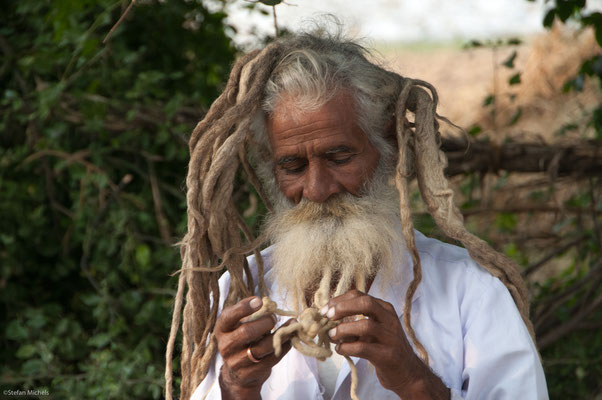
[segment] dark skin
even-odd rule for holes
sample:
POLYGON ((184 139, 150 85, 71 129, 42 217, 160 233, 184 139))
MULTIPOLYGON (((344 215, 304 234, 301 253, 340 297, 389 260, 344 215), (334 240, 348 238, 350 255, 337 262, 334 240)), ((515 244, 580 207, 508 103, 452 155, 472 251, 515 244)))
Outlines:
POLYGON ((297 204, 304 198, 312 202, 321 203, 340 193, 349 193, 358 197, 364 184, 371 177, 378 164, 380 154, 350 115, 354 115, 353 108, 353 100, 347 92, 342 92, 324 105, 316 110, 299 114, 286 98, 275 109, 273 115, 267 122, 268 134, 272 150, 275 178, 280 190, 286 198, 297 204))
POLYGON ((273 336, 271 332, 276 323, 276 317, 267 315, 250 323, 244 319, 260 308, 262 303, 258 297, 248 297, 232 306, 224 308, 217 320, 215 328, 215 334, 218 345, 218 350, 224 360, 224 364, 221 370, 219 381, 222 393, 222 399, 261 399, 260 391, 263 384, 271 374, 271 368, 275 365, 287 354, 291 347, 290 338, 284 338, 283 342, 282 353, 279 357, 275 356, 272 344, 273 336), (255 364, 248 358, 247 349, 251 345, 253 356, 261 361, 255 364))
MULTIPOLYGON (((349 193, 358 197, 365 182, 370 179, 378 164, 381 155, 355 121, 353 100, 349 92, 343 90, 319 109, 300 114, 295 112, 294 104, 284 99, 275 109, 272 117, 266 121, 275 167, 274 172, 280 191, 292 202, 297 204, 304 198, 313 202, 321 203, 338 194, 349 193)), ((368 318, 355 321, 348 318, 332 331, 332 339, 337 345, 336 351, 343 355, 354 356, 366 359, 374 365, 378 379, 384 388, 391 390, 405 400, 421 399, 450 399, 450 393, 443 383, 415 354, 406 337, 396 312, 391 304, 355 290, 332 299, 324 311, 330 319, 337 320, 362 314, 368 318)), ((273 354, 271 330, 276 322, 268 316, 246 324, 244 319, 261 307, 259 298, 247 298, 232 306, 225 308, 218 318, 215 331, 219 351, 225 361, 219 379, 224 399, 259 399, 261 387, 270 375, 271 370, 290 349, 290 341, 285 341, 282 355, 278 358, 273 354), (255 364, 247 357, 246 349, 250 346, 259 363, 255 364), (250 303, 252 299, 257 299, 254 308, 250 303)))
POLYGON ((368 317, 357 320, 351 318, 341 323, 330 331, 329 335, 333 342, 337 343, 336 350, 339 354, 367 359, 375 368, 377 377, 383 387, 392 391, 405 400, 416 399, 449 399, 450 395, 449 390, 442 382, 414 353, 406 337, 394 307, 389 303, 354 289, 330 300, 326 314, 329 319, 336 320, 361 315, 368 317))

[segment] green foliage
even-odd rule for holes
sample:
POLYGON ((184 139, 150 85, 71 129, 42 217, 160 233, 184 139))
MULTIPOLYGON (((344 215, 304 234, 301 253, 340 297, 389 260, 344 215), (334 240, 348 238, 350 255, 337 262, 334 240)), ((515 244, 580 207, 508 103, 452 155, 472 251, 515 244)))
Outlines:
POLYGON ((105 46, 101 42, 122 13, 121 3, 110 0, 21 1, 5 3, 0 31, 0 88, 0 222, 0 278, 3 307, 0 329, 3 333, 0 374, 3 389, 48 388, 54 399, 160 398, 163 391, 164 350, 169 327, 175 278, 168 275, 180 268, 179 252, 173 246, 185 229, 185 198, 182 190, 188 158, 186 135, 220 91, 235 52, 224 31, 224 13, 211 13, 198 1, 173 0, 138 2, 105 46))

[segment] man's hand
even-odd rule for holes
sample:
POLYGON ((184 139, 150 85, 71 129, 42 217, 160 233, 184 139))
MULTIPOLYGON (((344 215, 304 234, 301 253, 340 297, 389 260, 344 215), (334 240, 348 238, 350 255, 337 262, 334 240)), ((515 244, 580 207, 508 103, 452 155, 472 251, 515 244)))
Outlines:
POLYGON ((339 354, 358 357, 366 359, 374 365, 378 379, 384 388, 391 390, 405 400, 414 399, 449 399, 450 395, 449 391, 442 382, 414 353, 406 337, 394 307, 389 303, 373 297, 356 290, 352 290, 344 294, 334 298, 329 302, 326 316, 333 320, 340 320, 346 317, 362 315, 369 317, 357 320, 345 320, 329 332, 330 337, 337 345, 336 350, 339 354))
POLYGON ((224 360, 224 364, 220 372, 220 385, 224 399, 251 399, 260 398, 260 392, 263 384, 271 374, 271 369, 287 353, 291 346, 290 341, 284 341, 280 357, 276 357, 273 352, 271 329, 275 326, 276 320, 275 316, 268 315, 251 322, 245 322, 245 318, 260 308, 262 304, 261 299, 254 297, 249 297, 232 306, 225 308, 216 321, 215 332, 219 352, 224 360), (246 352, 249 347, 253 356, 260 362, 254 363, 246 352))

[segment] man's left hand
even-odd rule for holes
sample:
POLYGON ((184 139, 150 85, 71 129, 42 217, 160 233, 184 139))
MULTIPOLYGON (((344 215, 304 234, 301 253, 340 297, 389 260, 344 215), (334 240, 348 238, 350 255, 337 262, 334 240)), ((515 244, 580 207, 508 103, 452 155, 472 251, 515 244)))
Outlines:
POLYGON ((394 307, 389 303, 356 290, 352 290, 342 295, 334 298, 328 304, 327 317, 332 320, 339 320, 344 319, 337 327, 332 329, 329 334, 333 342, 337 343, 336 350, 339 354, 363 358, 373 363, 378 378, 383 387, 394 392, 404 399, 449 399, 449 391, 439 378, 416 356, 406 337, 394 307), (368 318, 350 319, 362 315, 368 318))

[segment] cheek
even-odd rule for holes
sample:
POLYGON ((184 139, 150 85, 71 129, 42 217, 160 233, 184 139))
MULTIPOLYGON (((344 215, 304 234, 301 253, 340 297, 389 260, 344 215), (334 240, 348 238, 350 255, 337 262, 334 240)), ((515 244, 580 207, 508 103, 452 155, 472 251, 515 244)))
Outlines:
POLYGON ((369 165, 365 163, 361 163, 337 174, 337 178, 346 191, 354 195, 359 196, 364 184, 371 178, 376 166, 369 165))
POLYGON ((294 197, 297 191, 301 190, 301 181, 298 177, 286 175, 285 173, 279 172, 275 172, 275 177, 276 183, 281 193, 286 197, 290 199, 294 197))
POLYGON ((358 167, 360 168, 355 168, 347 173, 341 174, 339 175, 338 179, 346 191, 354 195, 359 196, 361 190, 364 183, 369 179, 369 175, 365 169, 366 168, 358 167))
POLYGON ((355 191, 359 191, 364 183, 372 178, 380 159, 380 154, 375 148, 371 147, 363 156, 361 160, 358 160, 358 163, 354 165, 354 170, 349 173, 348 184, 354 187, 355 191))

